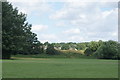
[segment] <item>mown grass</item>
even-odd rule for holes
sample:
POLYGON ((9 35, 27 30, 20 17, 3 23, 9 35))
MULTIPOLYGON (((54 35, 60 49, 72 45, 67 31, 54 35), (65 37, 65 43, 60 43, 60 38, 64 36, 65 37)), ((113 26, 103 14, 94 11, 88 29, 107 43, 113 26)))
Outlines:
POLYGON ((116 60, 108 60, 90 59, 84 59, 66 58, 19 58, 17 56, 15 60, 3 60, 3 78, 117 78, 118 76, 118 61, 116 60))

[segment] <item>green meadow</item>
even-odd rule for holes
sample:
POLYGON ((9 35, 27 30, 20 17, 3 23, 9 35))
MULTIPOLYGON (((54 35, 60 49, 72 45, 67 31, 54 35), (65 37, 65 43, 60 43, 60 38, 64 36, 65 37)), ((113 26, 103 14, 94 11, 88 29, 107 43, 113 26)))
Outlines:
POLYGON ((117 78, 118 76, 118 60, 112 60, 94 59, 89 59, 65 58, 20 58, 18 57, 12 60, 4 60, 2 61, 3 65, 2 77, 5 78, 117 78))

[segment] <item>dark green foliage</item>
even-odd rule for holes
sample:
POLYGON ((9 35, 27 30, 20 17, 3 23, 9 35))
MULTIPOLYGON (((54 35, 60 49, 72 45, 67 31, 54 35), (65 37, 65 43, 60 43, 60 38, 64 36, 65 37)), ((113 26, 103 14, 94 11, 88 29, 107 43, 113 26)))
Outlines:
POLYGON ((120 43, 118 43, 118 55, 117 53, 118 56, 119 61, 120 59, 120 43))
POLYGON ((18 13, 18 12, 17 8, 13 8, 13 7, 10 3, 6 2, 3 2, 2 5, 2 51, 3 51, 2 55, 3 53, 2 57, 5 58, 10 58, 10 55, 13 54, 14 54, 14 55, 19 53, 22 54, 32 54, 34 51, 34 53, 39 53, 38 49, 38 45, 35 44, 39 44, 39 40, 38 42, 36 35, 37 36, 36 34, 31 32, 31 28, 32 26, 30 23, 29 25, 27 21, 26 23, 26 15, 22 13, 18 13), (34 46, 34 50, 33 48, 34 46), (37 48, 37 52, 36 51, 37 48))
POLYGON ((120 44, 119 43, 115 41, 110 41, 112 40, 104 42, 100 40, 99 42, 93 42, 93 41, 89 43, 89 45, 85 51, 85 53, 84 51, 85 55, 89 56, 94 55, 98 58, 99 58, 102 59, 100 58, 105 59, 119 59, 120 58, 119 47, 120 49, 120 44))
POLYGON ((61 49, 64 50, 68 50, 69 49, 69 45, 67 44, 63 44, 65 45, 62 45, 61 49))
POLYGON ((6 53, 4 54, 2 54, 2 59, 10 59, 11 55, 11 51, 9 50, 4 50, 3 48, 2 53, 6 53))
POLYGON ((93 50, 92 52, 91 48, 87 48, 84 53, 86 56, 89 56, 93 54, 93 50))
POLYGON ((85 55, 89 56, 94 54, 97 50, 102 44, 103 42, 101 40, 97 42, 93 41, 91 41, 88 45, 87 49, 85 51, 85 55))
POLYGON ((45 42, 44 45, 46 45, 46 46, 50 44, 49 42, 45 42))
POLYGON ((109 42, 104 42, 98 49, 95 53, 95 55, 98 57, 96 58, 109 59, 118 59, 119 57, 118 48, 119 44, 117 42, 113 41, 107 41, 109 42))
POLYGON ((46 54, 52 55, 59 54, 59 50, 58 52, 55 48, 54 50, 54 45, 53 44, 49 44, 46 50, 46 54))
POLYGON ((78 43, 76 49, 80 50, 84 50, 86 48, 86 44, 84 43, 78 43))

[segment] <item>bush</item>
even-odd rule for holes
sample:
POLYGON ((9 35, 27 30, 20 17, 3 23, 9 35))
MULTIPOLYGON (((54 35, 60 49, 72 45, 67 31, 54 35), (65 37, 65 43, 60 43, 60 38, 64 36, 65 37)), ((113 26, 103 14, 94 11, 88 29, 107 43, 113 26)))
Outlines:
POLYGON ((49 44, 46 50, 46 54, 55 55, 55 54, 59 54, 60 52, 53 48, 55 47, 51 44, 49 44))
POLYGON ((85 55, 89 56, 94 55, 97 50, 103 43, 103 41, 99 40, 98 42, 92 41, 89 43, 87 48, 84 53, 85 53, 85 55))
POLYGON ((120 43, 118 43, 118 58, 120 61, 120 43))
POLYGON ((86 52, 84 52, 86 56, 89 56, 93 54, 91 53, 95 53, 91 50, 92 49, 88 47, 85 51, 86 52))
POLYGON ((2 49, 2 59, 10 59, 11 55, 11 51, 9 50, 2 49))
POLYGON ((97 58, 108 59, 118 59, 119 54, 118 51, 118 43, 114 41, 107 41, 109 42, 104 42, 98 49, 95 53, 95 54, 97 58))

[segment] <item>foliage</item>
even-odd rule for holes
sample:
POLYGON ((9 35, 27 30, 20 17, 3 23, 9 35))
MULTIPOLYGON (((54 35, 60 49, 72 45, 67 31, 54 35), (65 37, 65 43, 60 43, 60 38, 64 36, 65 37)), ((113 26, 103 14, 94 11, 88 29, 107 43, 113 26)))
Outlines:
POLYGON ((6 59, 10 58, 10 55, 13 54, 21 53, 24 54, 28 54, 32 53, 34 45, 35 44, 39 43, 39 41, 38 41, 36 36, 37 36, 36 34, 31 32, 31 29, 32 25, 27 22, 26 21, 26 14, 23 14, 21 11, 20 14, 17 8, 13 8, 13 6, 8 2, 3 2, 2 5, 2 48, 3 54, 2 58, 6 58, 4 59, 8 58, 6 59))
POLYGON ((101 40, 97 42, 93 41, 91 41, 88 45, 88 46, 85 51, 85 55, 89 56, 94 54, 98 48, 102 45, 103 42, 101 40))
POLYGON ((67 44, 63 44, 65 45, 62 45, 61 49, 64 50, 68 50, 69 49, 69 45, 67 44))
POLYGON ((89 56, 93 54, 93 53, 92 49, 88 47, 85 51, 84 54, 87 56, 89 56))
POLYGON ((62 51, 63 50, 67 50, 71 49, 76 50, 85 50, 88 45, 88 42, 79 43, 75 43, 71 42, 65 43, 61 42, 63 43, 52 43, 55 47, 59 49, 60 47, 62 51))
POLYGON ((95 54, 97 57, 98 58, 111 59, 118 59, 119 58, 118 49, 119 44, 117 42, 113 41, 107 41, 109 42, 104 42, 99 48, 96 52, 95 54))
POLYGON ((46 50, 46 54, 52 55, 59 54, 59 51, 58 51, 54 49, 54 45, 53 44, 49 44, 46 50))

